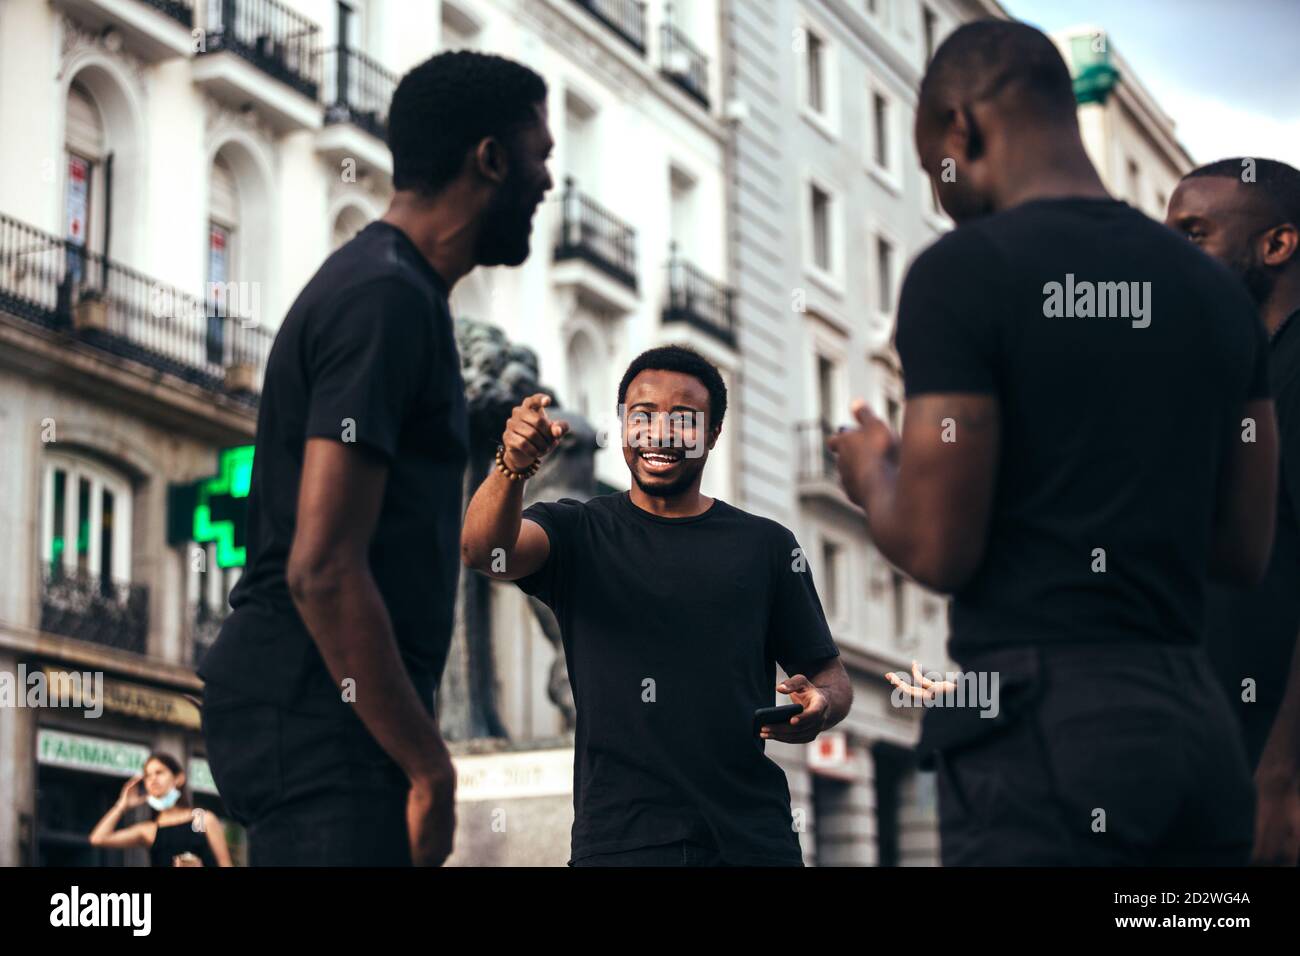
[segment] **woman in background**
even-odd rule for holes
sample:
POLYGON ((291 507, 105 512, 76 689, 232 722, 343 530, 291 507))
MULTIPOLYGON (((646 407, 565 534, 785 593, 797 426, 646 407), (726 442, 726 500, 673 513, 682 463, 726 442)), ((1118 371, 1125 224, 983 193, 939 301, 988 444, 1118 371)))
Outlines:
POLYGON ((118 800, 91 832, 90 841, 93 846, 121 849, 147 846, 153 866, 215 866, 228 867, 232 865, 221 822, 215 814, 191 805, 184 792, 185 776, 178 761, 167 754, 155 752, 146 760, 143 771, 126 782, 118 800), (154 818, 117 831, 122 814, 147 802, 154 812, 154 818))

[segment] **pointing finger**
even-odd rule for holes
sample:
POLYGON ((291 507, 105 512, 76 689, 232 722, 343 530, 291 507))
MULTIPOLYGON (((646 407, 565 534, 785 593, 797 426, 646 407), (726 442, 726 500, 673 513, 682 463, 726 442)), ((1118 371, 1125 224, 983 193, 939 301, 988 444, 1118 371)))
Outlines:
POLYGON ((864 427, 878 420, 864 399, 858 398, 853 401, 851 405, 851 411, 855 419, 864 427))

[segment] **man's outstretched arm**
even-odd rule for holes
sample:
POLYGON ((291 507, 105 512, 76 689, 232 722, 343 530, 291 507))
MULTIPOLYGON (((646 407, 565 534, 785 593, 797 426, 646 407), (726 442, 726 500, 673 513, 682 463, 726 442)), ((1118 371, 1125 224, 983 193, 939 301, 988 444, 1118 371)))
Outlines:
POLYGON ((413 785, 408 810, 413 863, 438 866, 451 852, 454 826, 454 768, 435 721, 420 700, 402 662, 389 616, 369 566, 369 550, 381 508, 389 468, 379 458, 329 438, 310 438, 306 441, 294 538, 286 566, 290 595, 337 685, 350 678, 355 682, 355 705, 359 718, 384 751, 401 767, 413 785))
MULTIPOLYGON (((545 564, 550 552, 549 538, 538 524, 522 519, 523 481, 511 479, 494 468, 473 495, 465 517, 461 542, 461 556, 465 566, 501 580, 517 580, 533 574, 545 564)), ((567 423, 549 421, 544 410, 550 402, 549 395, 535 394, 514 409, 502 439, 505 464, 514 471, 525 471, 554 447, 567 430, 567 423)))
POLYGON ((869 532, 880 553, 919 583, 941 592, 954 592, 971 577, 983 559, 997 471, 1000 435, 999 407, 994 396, 983 394, 944 393, 920 395, 907 400, 901 440, 859 400, 853 408, 860 427, 834 436, 827 442, 834 452, 847 495, 864 510, 869 532))

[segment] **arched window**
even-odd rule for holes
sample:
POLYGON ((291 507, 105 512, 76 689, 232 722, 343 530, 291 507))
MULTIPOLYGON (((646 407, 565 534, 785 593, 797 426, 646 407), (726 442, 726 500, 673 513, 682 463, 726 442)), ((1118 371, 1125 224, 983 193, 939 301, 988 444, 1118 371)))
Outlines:
POLYGON ((218 155, 213 164, 211 184, 209 223, 209 261, 208 274, 210 282, 223 282, 232 281, 236 273, 235 262, 236 244, 241 218, 239 188, 234 174, 224 156, 218 155))
POLYGON ((68 267, 76 282, 86 279, 84 252, 103 252, 105 236, 104 229, 106 205, 106 159, 108 155, 102 115, 92 96, 81 84, 74 81, 69 90, 67 104, 65 144, 66 151, 65 174, 65 236, 69 243, 68 267))
POLYGON ((148 592, 145 586, 132 584, 132 489, 128 478, 96 460, 63 452, 48 454, 45 460, 41 514, 40 555, 43 571, 40 630, 141 653, 146 651, 148 624, 148 592))
MULTIPOLYGON (((101 254, 133 266, 143 241, 134 225, 139 221, 148 178, 142 140, 139 106, 130 77, 110 62, 97 62, 93 60, 71 69, 64 104, 64 158, 62 208, 64 235, 71 245, 70 266, 86 279, 87 253, 101 254)), ((101 275, 88 277, 102 282, 101 275)))
POLYGON ((208 317, 207 344, 208 361, 222 365, 224 357, 224 318, 230 314, 229 284, 236 282, 238 273, 237 260, 241 218, 240 193, 236 177, 225 157, 219 153, 212 164, 210 185, 207 277, 210 307, 208 317))
POLYGON ((130 582, 132 499, 130 483, 121 475, 92 460, 61 453, 47 455, 45 464, 41 545, 41 562, 53 577, 70 574, 97 581, 105 588, 130 582))
POLYGON ((585 331, 578 331, 570 339, 566 355, 568 393, 559 397, 564 407, 571 408, 590 420, 598 411, 612 405, 612 397, 605 392, 604 369, 590 334, 585 331))

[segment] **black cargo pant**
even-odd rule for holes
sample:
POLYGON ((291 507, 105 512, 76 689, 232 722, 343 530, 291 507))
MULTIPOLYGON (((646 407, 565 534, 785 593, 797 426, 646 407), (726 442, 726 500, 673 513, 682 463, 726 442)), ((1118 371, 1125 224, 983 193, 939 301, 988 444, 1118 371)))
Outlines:
POLYGON ((204 693, 203 730, 209 764, 221 797, 231 816, 247 828, 251 866, 409 866, 411 862, 406 814, 409 780, 372 738, 351 707, 339 700, 337 707, 317 706, 310 712, 244 698, 236 692, 208 682, 204 693))
POLYGON ((996 719, 980 718, 973 708, 933 708, 926 715, 921 752, 937 754, 942 864, 1117 866, 1245 865, 1249 859, 1254 823, 1254 789, 1239 732, 1202 649, 1161 646, 1073 646, 1026 648, 984 654, 963 661, 962 671, 998 673, 1000 711, 996 719))

